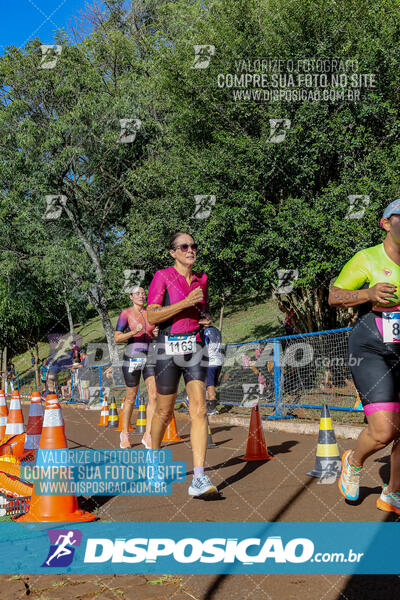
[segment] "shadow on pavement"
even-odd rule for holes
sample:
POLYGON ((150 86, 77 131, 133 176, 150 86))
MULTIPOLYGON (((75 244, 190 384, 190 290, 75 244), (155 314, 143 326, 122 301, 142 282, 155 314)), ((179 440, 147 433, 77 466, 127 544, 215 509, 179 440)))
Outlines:
MULTIPOLYGON (((302 485, 273 517, 270 522, 275 522, 281 519, 284 514, 294 501, 298 498, 315 482, 315 478, 311 478, 302 485)), ((218 590, 224 582, 226 578, 232 575, 222 574, 217 576, 208 588, 201 600, 213 600, 218 590)), ((255 467, 260 466, 260 463, 246 463, 245 467, 254 465, 255 467)), ((375 600, 381 600, 370 596, 375 600)), ((349 598, 346 600, 353 600, 349 598)), ((384 599, 387 600, 388 596, 384 599)))
POLYGON ((218 486, 218 490, 220 491, 234 483, 242 479, 259 468, 261 466, 265 463, 258 461, 251 462, 247 462, 239 461, 243 466, 243 468, 233 475, 227 478, 218 486))
POLYGON ((372 488, 370 487, 361 486, 358 500, 355 502, 348 501, 348 500, 344 498, 345 503, 349 505, 349 506, 353 506, 355 507, 361 505, 365 499, 369 496, 373 494, 376 496, 378 495, 379 496, 381 492, 381 486, 372 488))
POLYGON ((105 504, 116 496, 97 496, 87 497, 79 496, 78 499, 79 508, 87 511, 92 512, 105 504))
MULTIPOLYGON (((373 575, 351 575, 344 588, 339 593, 336 600, 358 600, 363 597, 373 600, 387 600, 391 598, 399 597, 400 593, 400 579, 398 575, 373 575)), ((399 517, 393 513, 388 513, 383 523, 388 522, 399 521, 399 517)), ((386 551, 397 552, 394 547, 386 551)))
POLYGON ((291 448, 292 448, 300 442, 292 440, 288 440, 277 446, 269 446, 268 444, 268 452, 274 456, 281 454, 285 454, 291 452, 291 448))

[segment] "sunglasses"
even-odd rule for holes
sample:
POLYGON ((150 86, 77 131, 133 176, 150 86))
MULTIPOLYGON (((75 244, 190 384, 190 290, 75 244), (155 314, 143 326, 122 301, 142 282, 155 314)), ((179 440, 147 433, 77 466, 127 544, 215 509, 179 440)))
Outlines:
POLYGON ((198 247, 199 246, 195 243, 193 244, 182 244, 174 247, 173 250, 182 249, 180 250, 186 253, 188 251, 190 247, 192 251, 197 251, 198 247))

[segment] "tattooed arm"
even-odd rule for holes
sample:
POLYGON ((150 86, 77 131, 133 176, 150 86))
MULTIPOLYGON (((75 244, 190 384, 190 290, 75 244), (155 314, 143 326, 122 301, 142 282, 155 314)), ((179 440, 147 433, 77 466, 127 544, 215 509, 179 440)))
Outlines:
POLYGON ((384 283, 379 283, 370 288, 357 290, 351 290, 343 289, 333 286, 330 291, 328 301, 329 305, 338 307, 347 308, 371 302, 375 304, 392 304, 396 299, 395 293, 396 291, 396 286, 384 283))

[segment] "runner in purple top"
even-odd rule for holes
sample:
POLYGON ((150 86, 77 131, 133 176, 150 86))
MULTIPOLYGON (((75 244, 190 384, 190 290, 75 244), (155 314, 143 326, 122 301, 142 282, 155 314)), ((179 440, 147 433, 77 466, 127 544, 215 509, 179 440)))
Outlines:
POLYGON ((151 432, 152 448, 159 449, 167 426, 172 417, 180 376, 183 375, 189 400, 189 413, 191 420, 191 440, 193 456, 194 472, 192 484, 189 488, 189 495, 203 497, 216 494, 217 490, 204 473, 204 466, 207 444, 207 427, 205 397, 205 383, 208 362, 207 355, 203 352, 204 342, 203 327, 211 325, 211 318, 208 312, 208 280, 205 274, 194 272, 193 267, 196 259, 197 247, 191 234, 180 232, 172 236, 169 253, 174 260, 174 266, 157 272, 149 287, 147 316, 150 323, 159 325, 155 373, 157 392, 157 403, 152 422, 151 432))

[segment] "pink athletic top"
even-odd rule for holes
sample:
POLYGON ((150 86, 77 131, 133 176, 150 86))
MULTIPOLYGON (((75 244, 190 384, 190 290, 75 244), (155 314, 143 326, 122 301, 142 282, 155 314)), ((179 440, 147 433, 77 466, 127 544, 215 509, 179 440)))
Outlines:
POLYGON ((155 325, 149 323, 147 319, 147 314, 145 309, 140 313, 132 307, 130 307, 121 312, 116 325, 116 330, 125 333, 132 331, 136 328, 138 324, 142 324, 142 330, 129 339, 124 353, 128 356, 134 356, 136 352, 140 352, 147 351, 152 340, 152 335, 155 325))
MULTIPOLYGON (((186 298, 191 291, 198 287, 203 288, 204 300, 194 306, 188 308, 160 324, 160 331, 163 335, 192 333, 200 329, 199 321, 202 312, 206 311, 208 306, 208 279, 206 274, 202 273, 194 273, 190 286, 187 282, 184 276, 179 273, 174 267, 170 267, 156 272, 150 285, 148 293, 148 305, 170 306, 186 298)), ((201 341, 200 335, 196 334, 196 341, 201 341)))

